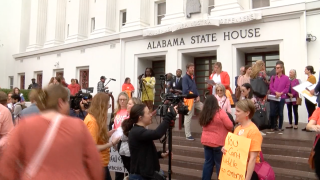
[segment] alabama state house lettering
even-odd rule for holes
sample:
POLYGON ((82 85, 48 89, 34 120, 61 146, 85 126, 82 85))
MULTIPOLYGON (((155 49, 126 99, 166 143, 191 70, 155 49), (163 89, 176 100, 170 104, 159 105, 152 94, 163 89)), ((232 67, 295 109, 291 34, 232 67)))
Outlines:
MULTIPOLYGON (((218 39, 218 35, 216 33, 208 33, 206 34, 194 35, 190 37, 186 42, 184 38, 175 38, 152 41, 148 42, 147 49, 153 49, 169 47, 180 46, 184 45, 187 43, 194 44, 198 44, 212 42, 216 42, 218 39)), ((241 38, 243 39, 248 38, 257 38, 261 36, 260 32, 260 28, 254 28, 250 29, 246 29, 231 31, 222 32, 222 34, 219 34, 219 37, 225 41, 234 40, 241 38)))

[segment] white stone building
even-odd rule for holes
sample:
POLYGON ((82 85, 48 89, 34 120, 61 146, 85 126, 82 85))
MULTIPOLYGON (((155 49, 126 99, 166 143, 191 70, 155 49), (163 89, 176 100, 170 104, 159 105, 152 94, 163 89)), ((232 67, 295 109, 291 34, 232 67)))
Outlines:
MULTIPOLYGON (((68 83, 71 78, 78 78, 83 87, 96 87, 101 75, 111 78, 115 78, 117 82, 110 82, 109 87, 114 94, 118 94, 126 77, 130 77, 133 85, 137 87, 137 76, 143 73, 146 67, 153 67, 158 74, 173 72, 180 67, 185 74, 185 65, 193 61, 196 65, 196 79, 201 95, 205 88, 204 80, 212 73, 211 64, 217 61, 222 62, 223 70, 229 72, 232 89, 236 88, 234 77, 238 75, 240 66, 251 63, 259 59, 265 59, 268 70, 272 68, 279 59, 285 62, 286 74, 291 69, 296 69, 298 78, 305 82, 304 69, 306 65, 313 65, 317 71, 320 67, 319 58, 320 40, 315 39, 320 37, 320 0, 314 0, 143 0, 9 0, 1 2, 0 11, 0 88, 10 88, 14 87, 25 88, 31 83, 31 78, 36 78, 44 87, 52 77, 62 73, 68 83), (307 42, 305 38, 310 38, 311 42, 307 42)), ((306 122, 306 111, 304 105, 299 108, 300 116, 300 122, 306 122)))

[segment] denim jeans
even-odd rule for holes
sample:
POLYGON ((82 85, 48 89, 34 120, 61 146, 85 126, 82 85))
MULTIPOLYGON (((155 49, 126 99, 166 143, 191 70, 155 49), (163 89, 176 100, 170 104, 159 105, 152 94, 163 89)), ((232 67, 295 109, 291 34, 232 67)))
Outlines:
POLYGON ((213 171, 214 166, 216 166, 216 172, 218 178, 222 159, 223 152, 222 154, 221 149, 223 147, 214 147, 204 146, 205 160, 203 168, 202 179, 203 180, 211 180, 211 178, 213 171))
POLYGON ((145 180, 143 177, 137 174, 130 174, 129 176, 129 180, 145 180))
POLYGON ((278 115, 279 117, 279 129, 282 129, 283 121, 283 112, 285 101, 285 99, 281 99, 280 101, 270 101, 270 114, 269 118, 271 127, 271 129, 275 129, 276 127, 276 123, 278 115))

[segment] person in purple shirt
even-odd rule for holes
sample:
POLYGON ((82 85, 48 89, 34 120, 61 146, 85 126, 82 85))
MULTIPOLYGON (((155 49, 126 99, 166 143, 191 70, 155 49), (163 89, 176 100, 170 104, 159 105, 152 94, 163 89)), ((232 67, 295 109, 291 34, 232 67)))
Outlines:
POLYGON ((280 101, 270 101, 270 113, 269 118, 272 132, 275 130, 283 131, 282 127, 283 123, 283 111, 285 102, 286 94, 287 94, 289 90, 290 82, 289 77, 284 74, 284 64, 277 61, 276 66, 276 75, 271 77, 270 82, 269 88, 270 90, 270 94, 276 96, 276 98, 281 98, 280 101), (279 129, 275 128, 277 127, 275 123, 277 119, 278 115, 279 117, 279 129))

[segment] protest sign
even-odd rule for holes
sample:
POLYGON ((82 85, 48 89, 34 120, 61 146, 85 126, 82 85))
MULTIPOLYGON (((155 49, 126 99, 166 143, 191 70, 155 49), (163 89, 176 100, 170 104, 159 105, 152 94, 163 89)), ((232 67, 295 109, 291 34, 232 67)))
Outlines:
POLYGON ((224 148, 228 151, 223 155, 219 176, 219 180, 245 180, 246 171, 248 156, 251 141, 252 140, 247 138, 233 134, 229 132, 226 138, 224 148))
POLYGON ((317 102, 317 96, 311 95, 312 94, 308 91, 314 89, 315 86, 311 83, 307 81, 305 82, 304 82, 298 85, 293 87, 293 89, 299 93, 304 97, 314 104, 318 103, 317 102))
POLYGON ((112 147, 109 149, 111 150, 110 154, 110 158, 109 165, 108 164, 109 171, 114 171, 119 172, 128 173, 123 164, 121 157, 118 152, 119 151, 117 151, 112 147))

